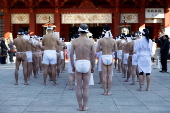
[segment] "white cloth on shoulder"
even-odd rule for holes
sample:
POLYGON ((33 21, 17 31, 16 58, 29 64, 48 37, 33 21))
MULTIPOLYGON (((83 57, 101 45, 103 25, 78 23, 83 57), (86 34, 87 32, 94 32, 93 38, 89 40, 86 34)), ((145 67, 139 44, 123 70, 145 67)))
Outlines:
POLYGON ((123 64, 128 64, 128 61, 129 53, 124 53, 123 64))
POLYGON ((28 62, 33 62, 32 57, 32 51, 26 51, 27 61, 28 62))
POLYGON ((112 64, 112 55, 102 55, 102 60, 104 65, 108 65, 112 64))
POLYGON ((43 64, 50 65, 48 64, 53 64, 51 65, 56 64, 57 64, 57 59, 56 50, 44 50, 43 60, 43 64))
POLYGON ((78 72, 81 73, 86 73, 90 70, 91 66, 91 62, 88 60, 77 60, 75 63, 75 67, 78 72))

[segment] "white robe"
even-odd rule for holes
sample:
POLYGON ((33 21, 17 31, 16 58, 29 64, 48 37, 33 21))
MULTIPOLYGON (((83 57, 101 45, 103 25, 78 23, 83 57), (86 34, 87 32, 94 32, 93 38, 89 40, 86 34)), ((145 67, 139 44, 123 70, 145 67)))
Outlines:
POLYGON ((152 42, 149 38, 149 44, 145 36, 143 36, 143 37, 135 41, 134 48, 134 53, 135 51, 137 55, 138 65, 139 72, 150 73, 151 73, 151 64, 152 48, 152 42))

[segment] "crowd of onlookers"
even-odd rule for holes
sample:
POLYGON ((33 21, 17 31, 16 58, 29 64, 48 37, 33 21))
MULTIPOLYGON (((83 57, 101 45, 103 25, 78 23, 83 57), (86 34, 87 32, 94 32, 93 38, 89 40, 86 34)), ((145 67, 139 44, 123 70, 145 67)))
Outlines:
POLYGON ((7 57, 9 54, 9 62, 12 62, 10 63, 14 62, 13 58, 15 51, 14 46, 13 48, 13 43, 12 39, 8 38, 1 37, 0 40, 0 63, 2 64, 6 64, 7 62, 7 57))

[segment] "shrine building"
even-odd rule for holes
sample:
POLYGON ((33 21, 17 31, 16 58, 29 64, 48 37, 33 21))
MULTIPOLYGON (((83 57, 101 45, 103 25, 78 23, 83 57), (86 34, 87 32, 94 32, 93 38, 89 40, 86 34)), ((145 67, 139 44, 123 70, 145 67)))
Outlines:
POLYGON ((35 35, 39 36, 45 34, 45 29, 42 25, 50 21, 51 24, 55 25, 55 32, 58 32, 60 36, 66 39, 68 42, 72 36, 77 32, 79 24, 83 23, 87 23, 89 26, 89 31, 93 34, 93 38, 98 38, 101 34, 104 25, 108 23, 111 27, 111 30, 114 37, 118 35, 123 32, 127 34, 132 34, 136 32, 145 28, 149 29, 150 37, 152 39, 158 38, 158 35, 162 32, 164 32, 170 36, 170 0, 0 0, 0 37, 10 38, 8 37, 17 38, 17 30, 22 27, 25 31, 29 31, 31 35, 35 35))

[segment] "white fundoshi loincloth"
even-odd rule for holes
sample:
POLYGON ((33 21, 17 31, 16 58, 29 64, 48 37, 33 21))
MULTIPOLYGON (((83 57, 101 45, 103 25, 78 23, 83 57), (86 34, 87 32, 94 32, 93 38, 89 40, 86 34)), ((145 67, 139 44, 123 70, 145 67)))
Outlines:
POLYGON ((129 53, 124 53, 123 62, 123 64, 128 64, 128 61, 129 53))
POLYGON ((122 59, 122 50, 117 50, 117 57, 118 59, 122 59))
POLYGON ((64 59, 64 52, 63 51, 59 52, 61 53, 61 59, 64 59))
POLYGON ((77 60, 75 63, 75 67, 78 72, 81 73, 87 73, 91 67, 91 64, 89 60, 77 60))
POLYGON ((43 60, 43 64, 50 65, 48 64, 53 64, 51 65, 56 64, 57 64, 57 59, 56 50, 44 50, 43 60))
POLYGON ((32 57, 32 51, 26 51, 27 61, 28 62, 33 62, 32 57))
POLYGON ((102 60, 104 65, 108 65, 112 64, 112 55, 102 55, 102 60))

